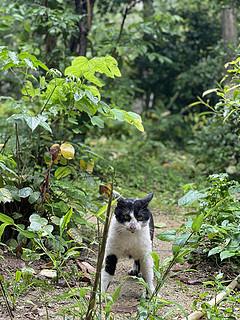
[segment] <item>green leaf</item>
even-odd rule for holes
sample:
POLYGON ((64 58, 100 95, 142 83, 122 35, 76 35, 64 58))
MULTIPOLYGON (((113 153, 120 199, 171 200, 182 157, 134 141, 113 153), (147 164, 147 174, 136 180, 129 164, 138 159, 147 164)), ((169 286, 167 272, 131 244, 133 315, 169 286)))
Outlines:
POLYGON ((9 225, 14 225, 14 220, 10 217, 2 213, 0 213, 0 221, 4 223, 7 223, 9 225))
POLYGON ((156 236, 159 240, 166 241, 174 241, 176 237, 176 230, 167 230, 165 231, 164 231, 156 235, 156 236))
POLYGON ((70 221, 70 220, 72 216, 73 210, 72 206, 67 213, 60 219, 60 229, 62 234, 63 232, 67 226, 70 221))
POLYGON ((4 188, 0 188, 0 202, 6 203, 7 202, 11 202, 13 200, 12 197, 11 193, 8 189, 4 188))
POLYGON ((122 110, 122 113, 123 111, 125 117, 125 121, 136 126, 136 127, 139 131, 144 132, 144 128, 142 124, 142 120, 140 116, 140 115, 137 114, 133 112, 129 112, 122 110))
POLYGON ((208 94, 210 94, 210 93, 219 91, 219 88, 213 88, 215 89, 210 89, 206 91, 202 94, 203 97, 208 94))
POLYGON ((177 236, 175 240, 173 245, 175 246, 179 246, 181 249, 186 243, 186 242, 189 238, 190 234, 186 232, 184 233, 182 233, 177 236))
POLYGON ((33 193, 33 191, 30 187, 26 187, 24 188, 19 190, 19 195, 21 198, 25 198, 29 196, 33 193))
POLYGON ((41 217, 40 215, 36 214, 32 214, 29 219, 30 221, 30 227, 29 225, 28 230, 33 231, 40 231, 43 227, 47 225, 48 222, 47 219, 41 217))
POLYGON ((76 58, 72 61, 72 65, 69 67, 65 69, 65 75, 69 75, 70 74, 77 77, 82 77, 82 76, 85 72, 89 71, 90 67, 90 66, 89 62, 87 58, 83 56, 81 56, 76 58))
POLYGON ((43 127, 43 128, 51 133, 52 133, 52 130, 48 123, 46 122, 47 118, 47 117, 42 115, 38 115, 38 119, 40 120, 39 125, 43 127))
POLYGON ((55 176, 58 180, 64 177, 65 177, 71 173, 71 169, 68 167, 59 167, 55 172, 55 176))
POLYGON ((114 109, 109 110, 113 113, 114 117, 114 119, 115 119, 119 121, 124 121, 125 119, 125 117, 123 111, 119 110, 114 108, 114 109))
POLYGON ((195 220, 193 221, 192 226, 192 230, 196 232, 198 232, 201 227, 202 224, 204 219, 204 215, 202 212, 201 214, 197 216, 195 220))
POLYGON ((212 248, 208 253, 208 256, 214 255, 222 251, 223 249, 222 248, 217 246, 217 247, 212 248))
POLYGON ((108 67, 104 57, 98 57, 90 60, 89 63, 94 66, 94 71, 97 72, 106 74, 109 77, 114 78, 114 74, 110 71, 108 67))
POLYGON ((165 228, 166 227, 166 223, 154 223, 154 227, 157 228, 165 228))
POLYGON ((30 195, 29 199, 29 203, 31 204, 35 202, 39 199, 40 195, 40 192, 36 191, 38 192, 34 192, 30 195))
POLYGON ((98 88, 97 88, 94 86, 88 86, 88 88, 91 92, 93 96, 97 96, 100 102, 101 99, 101 96, 99 91, 98 88))
POLYGON ((121 73, 118 67, 117 66, 118 64, 116 60, 112 57, 108 55, 105 58, 106 63, 108 68, 110 69, 113 74, 119 77, 121 77, 121 73))
POLYGON ((2 236, 2 235, 7 225, 8 227, 9 223, 5 223, 7 222, 3 223, 0 225, 0 241, 2 236))
POLYGON ((93 116, 91 119, 91 123, 94 125, 98 126, 100 128, 104 128, 104 122, 101 118, 97 116, 93 116))
POLYGON ((94 71, 90 70, 92 71, 89 71, 84 73, 84 77, 89 81, 100 87, 104 86, 105 84, 102 80, 98 78, 94 75, 94 71))
POLYGON ((32 131, 34 131, 40 123, 40 119, 37 117, 33 117, 27 114, 26 115, 25 113, 24 118, 27 124, 32 131))
POLYGON ((22 273, 20 270, 17 270, 15 274, 15 284, 20 281, 22 273))
POLYGON ((202 198, 208 197, 206 193, 201 193, 196 190, 191 190, 181 198, 178 200, 178 204, 179 206, 183 206, 187 204, 190 205, 194 203, 196 201, 202 198))
POLYGON ((220 253, 220 257, 221 261, 225 259, 229 258, 236 255, 236 253, 228 251, 229 250, 225 250, 220 253))

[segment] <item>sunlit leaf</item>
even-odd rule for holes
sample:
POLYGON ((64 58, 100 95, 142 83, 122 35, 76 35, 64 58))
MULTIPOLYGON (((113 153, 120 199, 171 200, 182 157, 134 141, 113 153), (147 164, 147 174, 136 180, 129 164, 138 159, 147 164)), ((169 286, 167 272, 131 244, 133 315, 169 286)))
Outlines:
POLYGON ((82 170, 86 170, 87 166, 87 164, 82 158, 80 161, 80 167, 82 170))
POLYGON ((47 225, 48 222, 46 218, 44 218, 37 214, 32 214, 29 219, 30 221, 30 226, 27 228, 31 231, 40 231, 43 227, 47 225))
POLYGON ((6 203, 7 202, 11 202, 13 200, 12 197, 11 193, 8 189, 4 188, 0 188, 0 202, 6 203))
POLYGON ((62 178, 70 174, 71 173, 71 169, 68 167, 59 167, 55 172, 55 177, 58 179, 62 178))
POLYGON ((8 225, 12 225, 14 224, 14 220, 10 217, 2 213, 0 213, 0 221, 4 223, 7 223, 8 225))
POLYGON ((87 166, 86 170, 89 174, 92 173, 94 166, 94 162, 93 161, 88 163, 87 162, 87 166))
POLYGON ((121 73, 118 67, 117 66, 118 64, 116 60, 112 57, 108 55, 105 58, 106 63, 108 67, 114 75, 119 76, 117 77, 121 77, 121 73))
POLYGON ((98 126, 100 128, 104 128, 104 121, 98 116, 93 116, 91 119, 91 123, 94 125, 98 126))
POLYGON ((74 158, 75 150, 73 146, 69 143, 65 143, 61 144, 60 148, 62 156, 67 159, 70 160, 74 158))

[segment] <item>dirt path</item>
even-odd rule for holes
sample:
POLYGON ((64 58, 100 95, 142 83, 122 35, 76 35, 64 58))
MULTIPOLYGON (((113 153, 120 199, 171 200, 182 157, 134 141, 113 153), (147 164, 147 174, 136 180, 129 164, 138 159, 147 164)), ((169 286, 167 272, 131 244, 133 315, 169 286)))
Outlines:
MULTIPOLYGON (((192 312, 191 305, 192 307, 193 302, 197 297, 195 292, 202 293, 207 290, 202 287, 201 281, 206 281, 203 276, 193 272, 172 280, 168 280, 164 287, 160 292, 161 298, 180 304, 188 314, 192 312), (194 285, 184 284, 183 279, 186 283, 191 277, 195 277, 193 281, 194 285)), ((137 307, 144 289, 135 279, 127 278, 124 282, 116 304, 112 311, 116 314, 116 319, 127 319, 136 314, 137 307)), ((127 275, 128 270, 132 268, 132 261, 125 259, 127 260, 120 261, 117 266, 116 274, 113 282, 109 288, 108 292, 111 294, 116 290, 123 277, 127 275)), ((160 263, 172 255, 172 244, 168 242, 159 241, 155 236, 154 241, 154 252, 156 252, 160 258, 160 263)), ((179 221, 173 220, 166 216, 160 215, 162 216, 155 216, 154 219, 155 223, 165 223, 167 228, 155 229, 155 235, 167 229, 178 228, 181 224, 179 221)), ((161 309, 161 315, 163 316, 172 309, 176 309, 175 305, 170 305, 161 309)), ((184 314, 180 313, 179 316, 175 315, 174 319, 181 319, 184 314)))
MULTIPOLYGON (((47 303, 47 308, 46 310, 45 302, 47 298, 55 294, 59 295, 66 292, 66 288, 54 286, 54 289, 44 288, 33 287, 28 291, 23 293, 18 300, 16 310, 14 311, 15 319, 21 320, 30 319, 34 320, 38 319, 45 320, 52 319, 56 320, 65 319, 61 316, 55 315, 59 309, 66 306, 69 303, 63 300, 57 301, 53 300, 47 303)), ((116 319, 127 319, 135 315, 141 295, 144 289, 135 279, 127 278, 124 283, 116 303, 113 310, 116 319)), ((167 300, 176 302, 180 304, 188 314, 191 312, 191 306, 196 296, 195 291, 202 293, 204 290, 201 284, 196 282, 194 285, 184 284, 180 278, 168 281, 165 286, 161 291, 161 297, 167 300)), ((6 255, 0 253, 5 258, 0 260, 0 273, 6 274, 6 268, 13 272, 22 268, 26 263, 20 259, 6 255)), ((131 268, 132 263, 129 259, 118 263, 114 281, 109 288, 108 293, 113 293, 117 287, 121 279, 127 275, 127 271, 131 268)), ((156 237, 154 240, 154 251, 159 255, 161 262, 166 258, 171 256, 171 243, 159 241, 156 237)), ((159 215, 155 217, 155 223, 165 223, 167 228, 156 229, 155 234, 167 229, 179 227, 180 222, 175 220, 170 219, 168 215, 159 215)), ((9 319, 5 304, 0 295, 0 320, 9 319)), ((162 308, 162 315, 176 307, 172 306, 162 308)), ((202 279, 200 274, 193 275, 197 279, 202 279)), ((182 314, 173 318, 181 320, 182 314)), ((38 267, 37 263, 33 265, 37 272, 38 267)), ((188 276, 193 277, 192 274, 188 276)))

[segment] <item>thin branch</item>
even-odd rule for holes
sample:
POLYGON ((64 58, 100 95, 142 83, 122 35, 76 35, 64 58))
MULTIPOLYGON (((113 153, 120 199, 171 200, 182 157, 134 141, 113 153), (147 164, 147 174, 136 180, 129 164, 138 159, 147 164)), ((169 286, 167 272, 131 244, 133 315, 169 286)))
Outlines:
POLYGON ((7 308, 9 315, 11 319, 11 320, 14 319, 14 316, 11 310, 8 302, 7 297, 5 293, 5 292, 1 279, 0 280, 0 286, 3 298, 4 298, 7 308))
POLYGON ((134 1, 135 2, 129 4, 129 6, 126 6, 125 9, 123 16, 123 17, 119 33, 116 43, 116 45, 113 50, 112 52, 112 56, 115 57, 116 54, 117 44, 119 44, 120 41, 122 36, 124 26, 125 22, 126 19, 129 12, 132 8, 136 6, 136 4, 141 2, 141 0, 138 0, 134 1))
MULTIPOLYGON (((226 288, 223 292, 219 293, 218 295, 208 302, 207 303, 212 307, 216 306, 218 304, 223 300, 225 296, 227 296, 229 292, 231 292, 238 284, 239 279, 240 281, 240 275, 238 275, 226 288)), ((205 313, 202 311, 198 311, 194 312, 186 318, 185 317, 180 320, 196 320, 202 317, 205 313)))
POLYGON ((106 216, 103 233, 102 242, 99 249, 98 254, 98 256, 97 265, 95 278, 92 291, 88 308, 86 316, 86 320, 92 320, 92 316, 94 309, 94 307, 96 302, 96 298, 97 288, 100 280, 101 272, 105 251, 106 244, 110 222, 111 207, 113 194, 113 184, 114 178, 113 176, 111 190, 109 198, 106 216))
POLYGON ((20 188, 21 182, 21 178, 20 165, 21 161, 20 150, 20 145, 18 133, 18 127, 16 122, 15 124, 16 140, 16 151, 17 159, 18 175, 18 188, 20 188))

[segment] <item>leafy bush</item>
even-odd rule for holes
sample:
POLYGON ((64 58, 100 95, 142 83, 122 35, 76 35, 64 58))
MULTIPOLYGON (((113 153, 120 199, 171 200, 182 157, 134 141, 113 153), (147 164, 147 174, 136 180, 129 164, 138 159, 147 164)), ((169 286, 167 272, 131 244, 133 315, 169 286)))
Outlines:
POLYGON ((239 250, 240 242, 240 231, 239 227, 240 223, 240 213, 239 200, 240 186, 238 182, 234 181, 228 181, 228 174, 215 174, 208 177, 211 185, 207 188, 199 191, 194 189, 192 185, 185 186, 190 189, 179 201, 179 206, 188 205, 192 206, 197 201, 197 206, 196 211, 187 214, 196 218, 190 218, 183 228, 186 233, 196 220, 200 223, 198 234, 194 241, 201 247, 202 252, 208 255, 208 257, 215 255, 220 257, 221 261, 230 258, 240 261, 240 254, 239 250))
MULTIPOLYGON (((97 87, 102 88, 105 84, 103 77, 97 76, 101 74, 111 78, 122 76, 115 59, 110 56, 94 58, 89 60, 84 57, 78 57, 73 60, 71 65, 65 69, 65 76, 58 70, 49 68, 34 56, 24 50, 18 54, 3 46, 0 53, 1 65, 4 74, 12 73, 17 78, 20 91, 17 96, 1 96, 2 100, 7 101, 7 106, 11 105, 12 114, 1 123, 3 129, 0 135, 1 142, 0 167, 1 174, 0 183, 0 211, 14 219, 16 223, 28 225, 30 214, 37 213, 46 217, 49 212, 58 215, 60 219, 68 210, 68 206, 73 204, 77 213, 73 213, 73 218, 76 223, 82 222, 85 210, 90 205, 91 200, 82 188, 85 180, 92 184, 91 174, 98 156, 90 151, 88 147, 81 143, 84 136, 82 132, 90 126, 104 127, 104 119, 113 119, 132 124, 142 131, 141 117, 133 112, 122 110, 116 106, 110 106, 101 100, 101 93, 97 87), (77 216, 81 213, 81 218, 77 216)), ((11 236, 5 233, 7 240, 11 236)))

